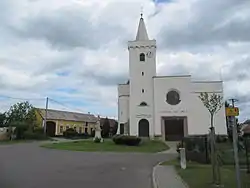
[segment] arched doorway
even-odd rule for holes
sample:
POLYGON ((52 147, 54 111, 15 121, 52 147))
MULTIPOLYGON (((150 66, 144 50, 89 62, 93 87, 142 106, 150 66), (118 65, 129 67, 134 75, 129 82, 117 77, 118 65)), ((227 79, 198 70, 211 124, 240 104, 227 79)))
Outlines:
POLYGON ((142 137, 149 137, 149 121, 146 119, 141 119, 139 122, 139 127, 138 125, 139 131, 139 136, 142 137))
POLYGON ((124 134, 124 124, 122 122, 120 125, 120 134, 124 134))
POLYGON ((46 133, 47 135, 53 137, 51 136, 55 136, 56 128, 56 123, 52 121, 47 121, 46 124, 46 133))

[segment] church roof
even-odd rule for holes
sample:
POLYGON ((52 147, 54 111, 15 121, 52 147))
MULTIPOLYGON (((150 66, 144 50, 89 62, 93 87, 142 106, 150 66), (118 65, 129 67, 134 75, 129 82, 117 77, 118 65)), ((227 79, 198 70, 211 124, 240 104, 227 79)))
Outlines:
POLYGON ((146 28, 143 17, 142 18, 142 14, 139 22, 139 23, 136 39, 136 41, 142 41, 149 40, 146 28))

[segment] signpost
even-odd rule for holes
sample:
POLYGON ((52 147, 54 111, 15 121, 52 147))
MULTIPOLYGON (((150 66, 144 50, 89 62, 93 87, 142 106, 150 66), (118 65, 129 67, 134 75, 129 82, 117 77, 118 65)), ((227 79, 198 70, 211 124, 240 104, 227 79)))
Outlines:
POLYGON ((226 110, 226 116, 239 116, 239 108, 235 107, 227 107, 226 110))
POLYGON ((241 188, 240 168, 239 165, 238 148, 238 137, 237 128, 236 117, 234 117, 239 115, 239 110, 238 108, 234 106, 234 104, 236 101, 236 99, 230 99, 232 102, 232 107, 227 107, 226 110, 226 116, 230 116, 229 117, 233 123, 233 140, 234 152, 235 166, 236 176, 237 188, 241 188))

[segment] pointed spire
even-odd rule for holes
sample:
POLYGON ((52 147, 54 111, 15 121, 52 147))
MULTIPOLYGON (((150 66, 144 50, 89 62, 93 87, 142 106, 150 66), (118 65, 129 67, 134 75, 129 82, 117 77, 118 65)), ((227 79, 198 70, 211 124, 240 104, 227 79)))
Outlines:
POLYGON ((136 38, 137 41, 142 41, 149 40, 146 28, 143 17, 143 13, 141 13, 141 17, 139 23, 139 25, 136 38))

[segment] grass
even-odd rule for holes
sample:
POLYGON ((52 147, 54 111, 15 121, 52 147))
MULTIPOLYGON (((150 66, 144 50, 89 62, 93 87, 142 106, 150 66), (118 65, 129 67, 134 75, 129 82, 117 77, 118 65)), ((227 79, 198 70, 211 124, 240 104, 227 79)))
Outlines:
POLYGON ((103 141, 105 142, 101 143, 95 143, 91 140, 80 141, 66 142, 60 143, 46 144, 42 145, 42 147, 54 149, 66 150, 79 151, 87 151, 92 152, 96 151, 107 152, 136 152, 153 153, 163 151, 169 149, 167 145, 160 141, 144 141, 138 146, 132 146, 116 145, 113 141, 108 139, 103 141))
MULTIPOLYGON (((164 165, 174 165, 176 168, 177 172, 184 181, 188 184, 190 188, 212 188, 214 187, 211 182, 212 182, 212 174, 211 165, 205 165, 192 162, 188 162, 187 164, 187 168, 185 170, 181 169, 179 164, 177 160, 173 160, 175 161, 168 161, 161 164, 164 165)), ((223 166, 221 169, 221 176, 222 184, 224 188, 233 188, 237 187, 236 184, 236 179, 234 166, 223 166)), ((250 186, 250 174, 246 174, 246 172, 242 170, 241 174, 242 184, 242 188, 249 188, 250 186)))

